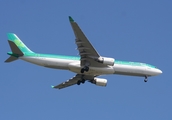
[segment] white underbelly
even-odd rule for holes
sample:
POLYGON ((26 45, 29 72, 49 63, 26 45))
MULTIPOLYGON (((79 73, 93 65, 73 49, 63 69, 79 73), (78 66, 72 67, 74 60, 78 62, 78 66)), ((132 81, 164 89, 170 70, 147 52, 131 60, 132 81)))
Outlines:
MULTIPOLYGON (((89 70, 88 72, 84 72, 84 74, 89 75, 99 75, 110 74, 114 74, 114 70, 113 66, 101 67, 91 67, 90 65, 89 70)), ((70 71, 80 74, 81 72, 82 67, 80 66, 80 62, 73 62, 75 63, 70 63, 68 66, 70 71)))
POLYGON ((62 59, 52 58, 38 57, 20 57, 20 59, 21 59, 28 62, 38 65, 51 68, 60 69, 68 69, 68 64, 74 60, 68 60, 62 59))
POLYGON ((115 73, 116 74, 126 75, 141 76, 145 76, 145 70, 146 68, 142 66, 136 66, 124 65, 120 65, 116 64, 114 65, 115 73))

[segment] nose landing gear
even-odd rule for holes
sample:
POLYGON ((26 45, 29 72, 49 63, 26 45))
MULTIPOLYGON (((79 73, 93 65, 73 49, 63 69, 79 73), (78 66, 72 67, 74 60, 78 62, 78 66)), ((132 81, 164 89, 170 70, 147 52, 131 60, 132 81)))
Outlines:
POLYGON ((145 76, 144 82, 147 82, 148 80, 147 76, 145 76))

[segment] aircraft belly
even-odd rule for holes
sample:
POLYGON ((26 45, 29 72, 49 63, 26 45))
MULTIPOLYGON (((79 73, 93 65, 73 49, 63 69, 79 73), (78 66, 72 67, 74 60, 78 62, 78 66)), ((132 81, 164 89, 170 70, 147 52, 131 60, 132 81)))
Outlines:
POLYGON ((85 74, 92 74, 99 75, 110 74, 114 74, 114 72, 115 72, 113 67, 111 66, 107 66, 109 67, 90 67, 88 73, 85 74))
POLYGON ((44 66, 46 67, 58 69, 68 69, 68 64, 70 61, 71 60, 57 59, 51 60, 53 59, 49 60, 44 66))
MULTIPOLYGON (((110 74, 114 74, 114 68, 112 66, 104 67, 91 67, 90 65, 89 70, 88 72, 84 72, 84 74, 89 75, 97 75, 110 74)), ((80 74, 82 72, 80 72, 82 68, 80 65, 80 62, 75 62, 73 63, 69 63, 69 65, 68 66, 70 71, 80 74)))
POLYGON ((44 62, 37 57, 18 57, 21 59, 27 62, 28 62, 42 66, 43 66, 44 62))
POLYGON ((60 59, 52 58, 38 57, 22 57, 19 59, 21 59, 28 62, 38 65, 50 68, 61 69, 68 69, 68 63, 72 61, 68 60, 60 59))
POLYGON ((137 76, 145 76, 145 68, 141 66, 136 66, 122 65, 114 65, 115 73, 114 74, 126 75, 137 76))

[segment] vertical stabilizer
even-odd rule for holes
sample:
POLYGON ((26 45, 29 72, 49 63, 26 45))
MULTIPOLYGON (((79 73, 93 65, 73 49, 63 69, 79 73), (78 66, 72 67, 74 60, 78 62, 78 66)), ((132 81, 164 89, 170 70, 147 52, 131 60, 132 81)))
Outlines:
POLYGON ((11 62, 18 59, 18 57, 22 56, 26 53, 33 53, 21 40, 17 37, 18 36, 12 33, 9 33, 7 34, 8 38, 8 42, 10 46, 12 52, 8 52, 7 54, 11 56, 4 62, 11 62))
MULTIPOLYGON (((29 53, 27 52, 32 53, 33 53, 21 40, 17 37, 18 36, 12 33, 8 33, 7 35, 8 37, 9 45, 11 41, 12 42, 20 49, 21 52, 22 50, 22 53, 29 53)), ((10 46, 11 48, 11 50, 14 50, 12 48, 14 47, 10 46)), ((13 52, 14 51, 12 51, 12 52, 13 52)))

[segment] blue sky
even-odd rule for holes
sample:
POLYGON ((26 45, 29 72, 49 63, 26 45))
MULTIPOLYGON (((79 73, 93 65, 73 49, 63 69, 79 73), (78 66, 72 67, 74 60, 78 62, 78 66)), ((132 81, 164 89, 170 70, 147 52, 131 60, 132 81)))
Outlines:
POLYGON ((142 1, 134 0, 101 0, 96 0, 92 1, 84 0, 83 1, 77 0, 65 0, 61 1, 53 0, 46 1, 40 0, 34 1, 18 0, 14 1, 10 0, 0 1, 0 27, 1 52, 0 64, 1 68, 0 83, 0 120, 47 120, 60 119, 67 120, 71 119, 78 120, 85 120, 92 119, 103 120, 107 119, 128 120, 172 120, 172 93, 171 64, 172 58, 171 54, 172 36, 172 0, 146 0, 142 1), (143 82, 144 78, 138 77, 121 76, 117 75, 103 76, 101 77, 108 79, 108 83, 107 87, 101 87, 88 83, 78 86, 77 85, 61 90, 53 89, 49 86, 58 84, 74 76, 73 72, 50 69, 34 65, 20 60, 8 64, 3 61, 9 56, 6 54, 10 49, 7 40, 6 34, 10 32, 16 33, 23 42, 32 50, 36 52, 43 53, 74 55, 78 54, 74 40, 75 38, 68 19, 69 14, 78 23, 83 31, 99 53, 103 56, 112 57, 119 60, 136 61, 148 63, 156 66, 164 72, 160 76, 150 77, 147 83, 143 82))

